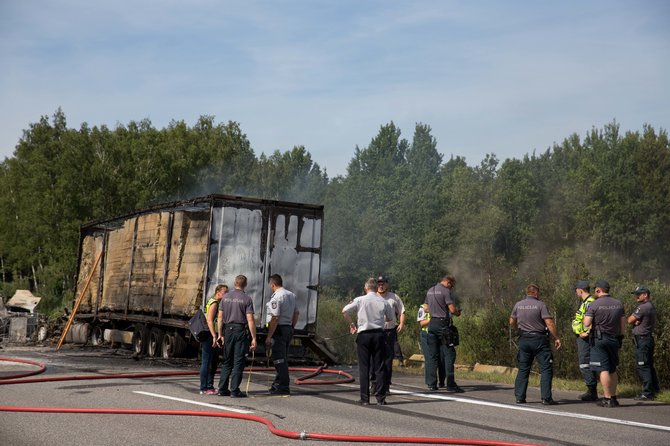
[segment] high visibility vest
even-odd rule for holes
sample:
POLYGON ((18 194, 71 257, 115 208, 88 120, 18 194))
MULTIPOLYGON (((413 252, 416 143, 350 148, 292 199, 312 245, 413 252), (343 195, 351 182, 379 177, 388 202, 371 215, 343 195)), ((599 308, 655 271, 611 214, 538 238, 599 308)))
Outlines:
POLYGON ((574 333, 578 335, 586 331, 583 325, 583 320, 588 307, 591 302, 595 301, 596 297, 590 295, 584 300, 583 300, 572 322, 572 329, 574 333))
MULTIPOLYGON (((217 301, 215 297, 211 297, 207 302, 205 306, 205 316, 207 317, 210 308, 213 303, 217 303, 217 301)), ((213 323, 214 321, 214 326, 215 334, 217 331, 217 320, 219 320, 215 317, 213 323)))

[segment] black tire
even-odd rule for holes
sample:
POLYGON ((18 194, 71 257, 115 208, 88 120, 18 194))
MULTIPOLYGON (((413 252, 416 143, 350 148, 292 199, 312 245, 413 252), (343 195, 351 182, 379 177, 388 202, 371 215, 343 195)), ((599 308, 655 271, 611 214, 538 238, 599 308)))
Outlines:
POLYGON ((149 342, 147 348, 147 352, 148 356, 153 357, 160 357, 161 355, 163 341, 165 333, 162 329, 155 327, 150 330, 149 338, 149 342))
POLYGON ((179 333, 173 332, 165 333, 161 347, 161 356, 166 359, 178 357, 182 356, 186 350, 186 343, 183 337, 179 333))
POLYGON ((95 346, 99 346, 104 344, 104 329, 99 325, 95 325, 91 328, 90 333, 90 339, 91 345, 95 346))
POLYGON ((135 325, 132 341, 132 349, 135 354, 145 354, 146 352, 149 341, 149 331, 147 327, 143 324, 135 325))

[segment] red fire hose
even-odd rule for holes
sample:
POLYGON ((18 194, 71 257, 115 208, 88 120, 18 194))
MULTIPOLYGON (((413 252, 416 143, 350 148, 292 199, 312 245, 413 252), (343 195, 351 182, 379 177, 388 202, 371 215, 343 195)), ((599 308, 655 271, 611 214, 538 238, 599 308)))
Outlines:
MULTIPOLYGON (((434 444, 438 444, 490 446, 534 446, 524 443, 484 440, 449 438, 341 435, 337 434, 299 432, 277 429, 269 419, 254 415, 217 411, 164 410, 146 409, 90 408, 61 408, 10 406, 0 406, 0 412, 49 413, 108 414, 135 415, 194 416, 229 418, 257 422, 265 425, 272 434, 289 439, 338 441, 343 442, 356 442, 434 444)), ((0 361, 23 363, 37 366, 39 370, 9 375, 4 375, 0 381, 0 385, 73 380, 118 379, 196 375, 200 372, 168 372, 101 375, 85 375, 65 376, 25 379, 16 379, 41 373, 46 370, 46 365, 32 361, 12 358, 0 358, 0 361)), ((292 371, 308 371, 313 373, 294 380, 296 384, 331 384, 337 382, 353 382, 353 377, 345 372, 327 370, 323 366, 317 369, 305 368, 288 368, 292 371), (338 380, 304 381, 321 373, 330 373, 345 376, 344 381, 338 380)), ((254 368, 250 371, 274 371, 274 368, 254 368)))

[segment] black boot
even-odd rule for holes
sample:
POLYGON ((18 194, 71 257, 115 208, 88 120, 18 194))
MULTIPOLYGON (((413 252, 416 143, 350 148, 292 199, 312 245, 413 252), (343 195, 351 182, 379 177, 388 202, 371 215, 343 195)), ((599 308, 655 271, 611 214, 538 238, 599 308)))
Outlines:
POLYGON ((587 392, 581 395, 580 396, 580 400, 585 401, 596 401, 598 400, 597 391, 597 386, 588 386, 588 388, 587 392))

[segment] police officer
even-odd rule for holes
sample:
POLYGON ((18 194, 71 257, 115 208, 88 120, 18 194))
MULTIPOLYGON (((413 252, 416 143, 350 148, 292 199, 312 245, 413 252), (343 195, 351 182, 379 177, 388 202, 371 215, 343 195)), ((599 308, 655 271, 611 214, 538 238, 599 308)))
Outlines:
POLYGON ((429 390, 433 391, 437 390, 437 374, 438 362, 442 356, 444 360, 447 378, 447 391, 460 393, 465 392, 455 382, 454 366, 456 357, 455 346, 447 344, 445 340, 445 333, 453 323, 452 316, 461 316, 461 310, 457 307, 451 295, 451 290, 456 284, 455 278, 450 275, 444 275, 440 282, 428 290, 425 301, 431 317, 428 325, 427 346, 427 352, 425 352, 425 382, 429 390))
POLYGON ((590 344, 588 334, 583 326, 583 322, 584 316, 589 305, 596 299, 590 292, 589 281, 581 280, 575 284, 575 294, 581 299, 581 303, 572 322, 572 329, 576 337, 579 365, 579 369, 588 390, 583 394, 579 396, 582 401, 597 401, 597 377, 595 372, 590 369, 590 344))
POLYGON ((610 285, 606 280, 598 280, 595 284, 595 290, 596 300, 590 304, 586 311, 583 323, 584 328, 590 333, 592 341, 590 364, 592 369, 597 373, 604 392, 604 398, 598 402, 598 406, 611 408, 619 406, 616 394, 618 379, 617 367, 619 362, 619 351, 621 347, 626 323, 623 306, 621 302, 609 295, 610 285))
MULTIPOLYGON (((343 316, 350 326, 350 334, 358 333, 356 340, 359 371, 360 399, 357 404, 368 405, 370 395, 369 382, 370 370, 374 370, 378 382, 385 382, 385 374, 384 357, 386 349, 387 338, 384 329, 385 321, 393 320, 395 316, 392 308, 387 301, 376 293, 377 283, 373 277, 366 281, 365 286, 366 295, 358 297, 344 307, 342 311, 343 316), (349 313, 357 310, 357 325, 353 322, 349 313)), ((375 394, 378 405, 386 405, 386 399, 385 386, 377 386, 375 394)))
POLYGON ((655 307, 650 300, 650 291, 646 286, 642 285, 636 288, 633 292, 638 303, 638 305, 635 310, 627 319, 628 323, 633 325, 632 332, 634 336, 634 342, 636 349, 636 353, 637 371, 643 386, 642 393, 633 399, 641 401, 653 400, 655 396, 660 390, 659 383, 653 360, 655 344, 653 336, 653 331, 656 321, 656 312, 655 307))
MULTIPOLYGON (((404 328, 405 318, 405 308, 403 302, 398 295, 389 291, 389 281, 387 277, 382 275, 377 278, 377 294, 384 298, 392 306, 395 316, 392 320, 385 322, 384 330, 387 336, 387 346, 384 361, 386 369, 386 382, 383 384, 386 386, 385 393, 388 394, 389 389, 392 379, 393 360, 395 355, 395 347, 398 342, 397 335, 404 328)), ((373 371, 372 382, 376 382, 376 378, 373 371)))
POLYGON ((274 274, 269 277, 269 283, 273 294, 267 305, 268 330, 265 342, 266 350, 271 350, 271 358, 277 373, 268 392, 273 395, 290 395, 290 381, 287 360, 288 350, 299 315, 296 305, 296 295, 283 287, 282 277, 278 274, 274 274))
POLYGON ((517 404, 525 404, 529 376, 533 361, 536 357, 540 368, 540 386, 542 405, 553 405, 558 404, 552 397, 553 359, 548 333, 554 338, 554 345, 558 350, 562 345, 557 333, 556 327, 545 303, 539 300, 539 287, 534 284, 529 284, 526 289, 526 297, 514 305, 510 318, 509 323, 513 329, 518 329, 520 333, 519 344, 519 350, 517 355, 518 371, 515 381, 515 395, 517 404))
POLYGON ((247 397, 246 393, 240 391, 239 387, 242 380, 245 362, 245 355, 248 349, 255 350, 256 346, 256 334, 253 303, 252 299, 244 291, 247 285, 247 278, 243 275, 237 275, 234 284, 235 289, 225 294, 219 305, 219 314, 218 335, 220 342, 223 342, 223 360, 219 384, 218 394, 222 396, 230 396, 234 398, 247 397), (247 326, 252 340, 250 346, 247 334, 247 326), (230 389, 225 385, 230 378, 230 389))

